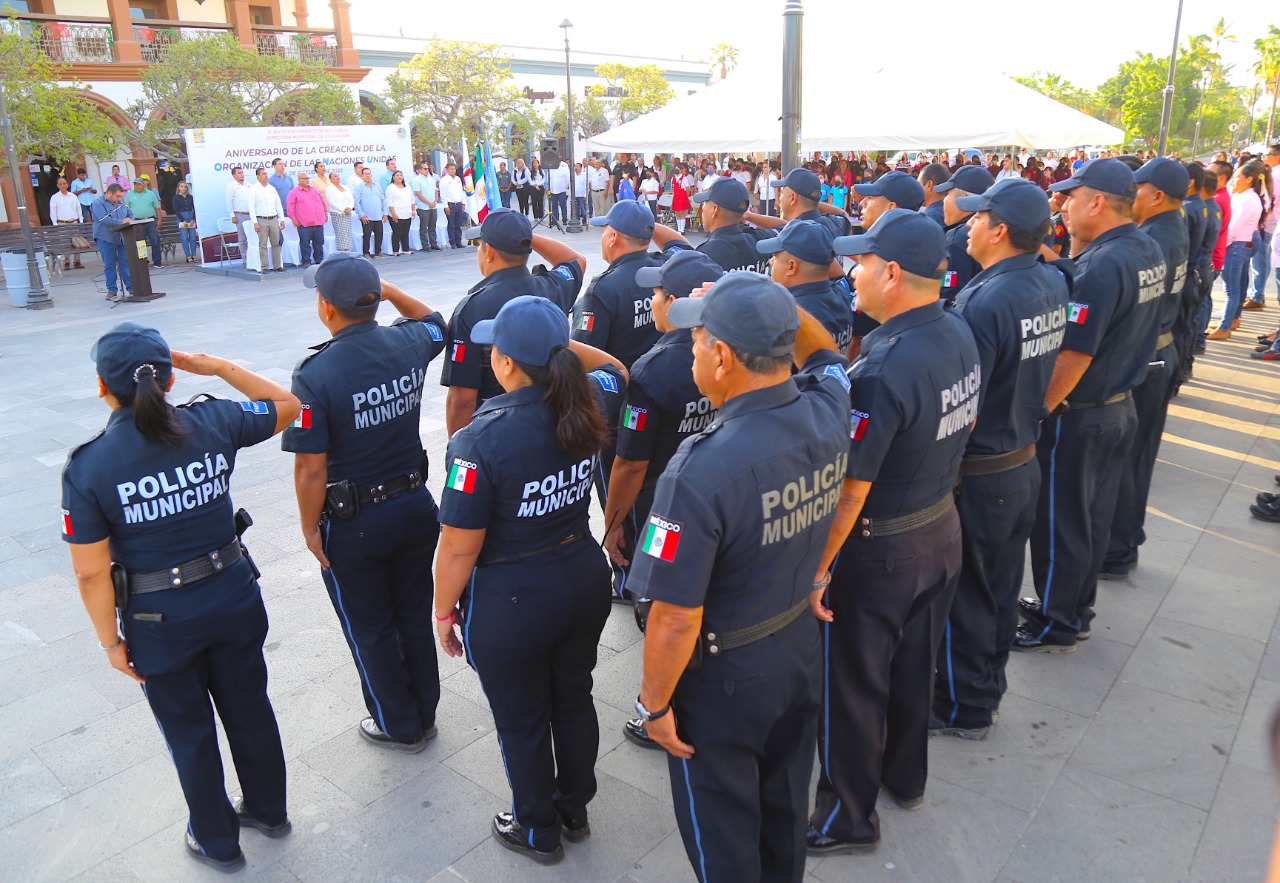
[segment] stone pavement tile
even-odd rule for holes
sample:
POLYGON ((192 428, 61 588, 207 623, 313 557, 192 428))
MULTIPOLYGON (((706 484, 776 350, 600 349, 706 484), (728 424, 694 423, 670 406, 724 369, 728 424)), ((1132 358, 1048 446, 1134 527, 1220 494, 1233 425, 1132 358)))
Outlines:
POLYGON ((620 723, 626 720, 628 715, 598 703, 598 709, 602 723, 602 746, 611 734, 604 729, 604 722, 609 715, 620 715, 620 722, 613 732, 620 741, 610 751, 603 752, 596 769, 618 779, 658 800, 669 807, 674 803, 671 792, 667 752, 643 748, 630 742, 620 732, 620 723))
POLYGON ((1280 683, 1260 677, 1253 682, 1252 690, 1228 757, 1229 764, 1250 767, 1264 774, 1274 776, 1276 771, 1272 745, 1272 721, 1280 707, 1280 683))
MULTIPOLYGON (((0 536, 0 562, 12 560, 16 558, 25 556, 29 550, 11 536, 0 536)), ((0 479, 0 498, 6 494, 5 488, 7 483, 0 479)))
POLYGON ((1168 590, 1171 578, 1162 580, 1152 575, 1146 567, 1141 565, 1125 581, 1099 581, 1097 599, 1094 608, 1096 615, 1092 623, 1092 635, 1132 646, 1139 642, 1168 590))
POLYGON ((107 858, 185 819, 187 811, 172 763, 167 756, 156 755, 103 782, 41 810, 0 831, 0 855, 4 856, 5 875, 12 880, 61 880, 75 876, 107 858))
MULTIPOLYGON (((185 847, 186 823, 183 819, 124 851, 122 856, 130 869, 142 880, 148 883, 168 883, 175 880, 196 881, 203 883, 228 879, 221 872, 198 863, 187 854, 185 847)), ((245 869, 236 875, 258 883, 297 883, 297 877, 283 867, 275 857, 261 855, 256 847, 263 842, 271 842, 245 831, 241 837, 241 847, 247 862, 245 869)))
POLYGON ((1075 750, 1068 766, 1106 776, 1116 781, 1205 810, 1211 806, 1241 716, 1121 681, 1117 684, 1075 750))
POLYGON ((600 643, 615 651, 620 652, 643 640, 643 636, 636 625, 634 615, 634 608, 629 605, 619 604, 614 604, 602 634, 600 643))
POLYGON ((1151 540, 1157 536, 1186 541, 1194 541, 1199 535, 1199 531, 1212 515, 1212 510, 1228 490, 1232 476, 1207 473, 1185 464, 1180 455, 1185 448, 1177 449, 1178 458, 1172 461, 1165 456, 1171 453, 1162 447, 1153 477, 1144 528, 1148 536, 1148 544, 1141 549, 1142 557, 1147 559, 1151 540))
POLYGON ((1263 881, 1266 871, 1276 834, 1275 820, 1280 806, 1274 776, 1259 775, 1255 769, 1229 763, 1224 773, 1220 788, 1199 841, 1188 879, 1200 880, 1263 881))
POLYGON ((1102 704, 1134 648, 1098 635, 1081 644, 1073 654, 1014 654, 1007 668, 1008 692, 1079 715, 1092 717, 1102 704))
POLYGON ((74 582, 60 574, 53 574, 4 592, 2 607, 6 630, 12 631, 20 629, 30 632, 46 643, 55 641, 88 629, 91 625, 74 582))
POLYGON ((396 883, 428 879, 469 851, 484 838, 494 811, 494 800, 476 785, 440 764, 433 764, 369 806, 335 825, 324 837, 318 837, 285 856, 280 862, 301 881, 374 880, 396 883))
POLYGON ((640 640, 603 663, 597 666, 594 676, 594 696, 598 702, 605 702, 626 713, 632 713, 639 690, 643 666, 643 654, 644 644, 640 640))
POLYGON ((78 679, 58 684, 13 702, 0 709, 0 759, 21 753, 81 726, 86 725, 115 711, 114 707, 82 679, 78 679))
POLYGON ((845 883, 852 881, 989 881, 996 877, 1032 817, 1005 804, 938 780, 929 782, 924 809, 914 812, 902 812, 882 797, 878 805, 882 840, 879 849, 872 855, 834 856, 807 863, 813 877, 825 883, 845 883))
MULTIPOLYGON (((1180 466, 1222 479, 1231 480, 1239 473, 1243 462, 1243 456, 1219 443, 1223 440, 1211 430, 1197 426, 1189 429, 1183 434, 1179 431, 1182 427, 1170 425, 1166 430, 1159 453, 1160 458, 1176 461, 1180 466), (1219 450, 1205 450, 1187 442, 1210 446, 1219 450)), ((1195 525, 1200 519, 1186 519, 1195 525)))
POLYGON ((1268 639, 1280 607, 1280 599, 1274 592, 1274 580, 1266 579, 1267 571, 1261 571, 1253 578, 1238 574, 1226 578, 1211 569, 1188 566, 1182 572, 1159 608, 1159 616, 1163 619, 1187 623, 1260 641, 1268 639))
POLYGON ((279 726, 286 761, 292 760, 337 736, 352 729, 366 714, 362 704, 355 705, 314 683, 306 683, 283 694, 273 693, 271 699, 279 726))
POLYGON ((114 776, 145 758, 155 755, 167 755, 166 744, 148 704, 141 702, 81 726, 35 747, 33 751, 58 778, 70 793, 76 793, 114 776))
POLYGON ((0 763, 0 828, 4 828, 65 798, 68 792, 58 778, 32 751, 13 755, 0 763))
POLYGON ((628 883, 694 883, 697 879, 689 860, 679 830, 674 830, 660 841, 657 845, 635 862, 633 866, 622 879, 628 883))
MULTIPOLYGON (((40 551, 0 563, 0 589, 16 586, 57 573, 67 573, 70 568, 68 553, 60 546, 40 551)), ((49 513, 56 518, 57 510, 50 506, 49 513)), ((0 533, 10 532, 0 526, 0 533)), ((23 523, 29 523, 29 513, 23 523)), ((45 499, 56 499, 55 495, 45 499)))
POLYGON ((72 879, 76 883, 137 883, 143 879, 129 866, 123 855, 116 855, 106 861, 81 873, 72 879))
POLYGON ((1012 694, 1006 694, 1000 708, 1000 720, 984 741, 974 741, 942 736, 931 738, 929 745, 929 780, 941 779, 1031 814, 1039 806, 1086 730, 1089 719, 1012 694))
POLYGON ((1076 883, 1080 881, 1169 881, 1186 879, 1196 844, 1206 820, 1206 812, 1076 767, 1069 763, 1021 837, 998 879, 1020 883, 1076 883))
POLYGON ((1122 681, 1237 714, 1243 712, 1264 646, 1258 641, 1183 623, 1156 616, 1141 643, 1134 650, 1121 674, 1122 681))
POLYGON ((273 840, 251 829, 242 829, 241 837, 242 849, 265 861, 277 860, 314 840, 323 839, 333 827, 361 810, 362 806, 323 776, 302 762, 293 762, 288 765, 287 792, 287 803, 290 819, 293 823, 293 832, 285 838, 273 840))
MULTIPOLYGON (((47 644, 31 642, 25 653, 6 655, 0 651, 0 707, 70 680, 83 677, 94 665, 103 663, 102 654, 93 635, 78 634, 47 644)), ((0 626, 0 635, 7 631, 0 626)))
POLYGON ((489 704, 477 675, 469 666, 450 674, 446 677, 442 669, 442 685, 477 706, 489 711, 489 704))

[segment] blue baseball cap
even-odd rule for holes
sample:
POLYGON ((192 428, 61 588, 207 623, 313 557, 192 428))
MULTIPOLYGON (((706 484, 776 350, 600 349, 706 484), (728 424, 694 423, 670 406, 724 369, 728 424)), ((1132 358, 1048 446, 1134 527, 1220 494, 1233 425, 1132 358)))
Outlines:
POLYGON ((1170 196, 1180 200, 1185 197, 1190 183, 1190 174, 1183 163, 1166 157, 1156 157, 1149 160, 1134 173, 1134 183, 1149 183, 1170 196))
POLYGON ((776 188, 788 187, 800 196, 815 201, 820 201, 822 197, 821 191, 822 183, 818 175, 810 170, 802 167, 795 167, 782 180, 770 180, 770 186, 776 188))
POLYGON ((636 284, 643 288, 662 288, 667 295, 676 298, 684 297, 703 284, 716 281, 724 275, 723 268, 703 252, 685 249, 677 252, 660 266, 639 268, 635 275, 636 284))
POLYGON ((953 189, 958 189, 973 194, 982 194, 994 185, 995 179, 985 167, 980 166, 966 165, 955 172, 948 181, 934 186, 935 193, 944 193, 953 189))
POLYGON ((858 196, 883 196, 900 208, 916 212, 923 204, 925 196, 923 188, 915 178, 904 172, 893 171, 883 174, 876 182, 855 184, 853 190, 858 196))
POLYGON ((778 343, 780 337, 799 328, 799 318, 794 298, 783 286, 760 274, 749 271, 733 271, 723 276, 704 297, 679 299, 670 306, 667 320, 676 328, 704 327, 715 337, 748 354, 777 357, 793 353, 793 342, 778 343))
POLYGON ((323 298, 335 306, 343 309, 356 311, 365 310, 376 311, 381 299, 382 286, 379 274, 369 259, 352 252, 333 252, 320 263, 310 267, 303 273, 303 282, 306 287, 316 289, 323 298))
POLYGON ((943 264, 948 253, 943 229, 932 219, 916 210, 897 208, 885 212, 868 232, 858 235, 838 237, 835 241, 835 250, 838 254, 852 256, 875 254, 884 260, 898 263, 904 271, 917 276, 936 279, 941 278, 943 264))
POLYGON ((655 222, 653 214, 648 207, 635 200, 621 199, 614 204, 606 215, 591 218, 589 223, 593 226, 601 227, 608 226, 623 234, 642 239, 649 239, 653 236, 655 222))
POLYGON ((478 321, 472 329, 471 338, 474 343, 495 346, 503 354, 522 364, 537 367, 546 366, 557 347, 567 347, 570 341, 568 320, 564 311, 547 299, 532 295, 523 295, 506 302, 493 319, 478 321))
POLYGON ((741 182, 731 177, 719 178, 709 189, 694 194, 689 201, 695 204, 700 204, 707 201, 711 201, 732 212, 746 212, 750 205, 749 196, 746 186, 741 182))
POLYGON ((158 384, 164 389, 172 375, 172 359, 169 345, 156 329, 127 321, 117 325, 101 336, 91 349, 90 357, 95 363, 98 375, 113 393, 125 394, 132 393, 137 386, 137 370, 146 364, 152 367, 158 384))
POLYGON ((956 206, 962 211, 971 212, 992 211, 1009 224, 1024 232, 1033 234, 1050 219, 1050 209, 1045 192, 1037 185, 1027 179, 1013 178, 998 182, 983 194, 956 198, 956 206))
POLYGON ((1050 191, 1062 192, 1083 186, 1102 192, 1131 198, 1135 191, 1134 173, 1125 162, 1114 158, 1100 158, 1087 161, 1071 178, 1050 185, 1050 191))
POLYGON ((522 213, 507 209, 497 209, 489 212, 480 226, 467 228, 463 235, 468 241, 481 240, 500 252, 516 255, 529 255, 532 250, 532 227, 528 218, 522 213))
POLYGON ((769 239, 757 240, 756 245, 757 251, 763 254, 772 254, 783 251, 802 261, 821 266, 829 265, 834 259, 834 238, 830 231, 824 224, 810 220, 793 220, 786 225, 778 236, 769 239))

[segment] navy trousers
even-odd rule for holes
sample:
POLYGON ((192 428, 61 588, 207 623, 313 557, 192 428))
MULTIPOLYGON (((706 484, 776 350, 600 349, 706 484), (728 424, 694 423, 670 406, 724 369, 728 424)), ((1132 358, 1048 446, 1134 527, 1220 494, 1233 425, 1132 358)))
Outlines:
POLYGON ((297 231, 299 237, 300 259, 301 264, 320 263, 324 257, 324 226, 298 226, 297 231))
POLYGON ((136 670, 148 680, 143 689, 170 751, 189 809, 189 831, 209 857, 230 861, 239 854, 239 823, 226 793, 214 717, 215 710, 225 729, 247 812, 271 825, 286 820, 285 766, 278 727, 266 690, 267 672, 262 649, 269 625, 260 592, 247 563, 242 560, 223 572, 185 588, 132 596, 123 618, 125 635, 136 670), (136 619, 139 613, 164 617, 160 622, 136 619))
POLYGON ((438 510, 430 492, 424 488, 395 497, 378 506, 367 506, 352 520, 327 519, 325 530, 325 552, 332 567, 321 572, 359 674, 366 707, 383 732, 400 741, 414 742, 434 723, 440 692, 433 614, 433 583, 431 565, 439 535, 438 510))
POLYGON ((935 715, 947 725, 974 728, 989 726, 1006 688, 1005 669, 1018 619, 1017 600, 1024 576, 1026 547, 1034 526, 1041 479, 1038 463, 1034 459, 1018 467, 995 474, 964 477, 956 501, 962 527, 963 563, 937 659, 937 673, 933 706, 935 715))

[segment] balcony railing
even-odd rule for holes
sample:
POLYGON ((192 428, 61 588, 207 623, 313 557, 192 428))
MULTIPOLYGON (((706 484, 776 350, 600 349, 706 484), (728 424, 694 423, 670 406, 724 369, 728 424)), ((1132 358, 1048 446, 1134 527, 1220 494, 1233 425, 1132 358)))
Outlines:
POLYGON ((306 62, 318 62, 325 67, 335 67, 337 62, 337 45, 335 36, 331 33, 319 32, 303 32, 255 29, 254 34, 255 44, 260 55, 274 55, 295 59, 306 62))
POLYGON ((208 39, 230 33, 230 26, 198 27, 191 27, 165 22, 155 22, 133 26, 134 39, 140 44, 144 63, 155 63, 164 59, 169 47, 181 41, 208 39))
MULTIPOLYGON (((16 20, 12 23, 20 34, 34 40, 40 49, 50 60, 60 63, 109 63, 115 60, 112 45, 112 33, 109 24, 67 21, 38 21, 16 20)), ((7 30, 10 25, 6 21, 4 25, 7 30)))

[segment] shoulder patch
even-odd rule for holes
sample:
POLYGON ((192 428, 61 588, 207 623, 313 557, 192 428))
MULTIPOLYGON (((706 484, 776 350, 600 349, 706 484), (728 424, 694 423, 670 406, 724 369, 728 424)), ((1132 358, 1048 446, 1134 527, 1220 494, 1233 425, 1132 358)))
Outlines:
POLYGON ((443 331, 434 322, 424 322, 425 325, 432 340, 439 342, 444 340, 443 331))
POLYGON ((663 561, 673 562, 677 554, 683 525, 655 513, 651 513, 641 543, 641 551, 663 561))
POLYGON ((455 457, 451 465, 445 485, 446 488, 469 494, 474 493, 476 471, 478 467, 475 462, 455 457))
POLYGON ((845 390, 849 390, 851 385, 845 370, 839 364, 831 364, 824 367, 823 374, 834 377, 842 384, 845 390))
POLYGON ((298 415, 290 426, 295 429, 310 429, 312 425, 312 406, 308 403, 303 403, 298 415))
POLYGON ((594 313, 591 311, 583 311, 580 316, 578 321, 577 330, 591 332, 594 327, 594 313))
POLYGON ((574 274, 568 267, 561 265, 554 268, 554 273, 569 281, 574 281, 574 274))
POLYGON ((869 421, 869 414, 855 409, 851 409, 850 432, 850 438, 855 441, 860 440, 864 437, 869 421))
POLYGON ((1068 322, 1081 325, 1085 324, 1090 307, 1088 303, 1073 302, 1069 304, 1068 322))
POLYGON ((617 393, 619 390, 616 378, 608 372, 603 370, 597 370, 589 372, 588 376, 594 378, 606 390, 610 392, 617 393))
POLYGON ((269 407, 265 401, 242 401, 238 403, 243 411, 257 415, 265 415, 269 414, 269 407))

